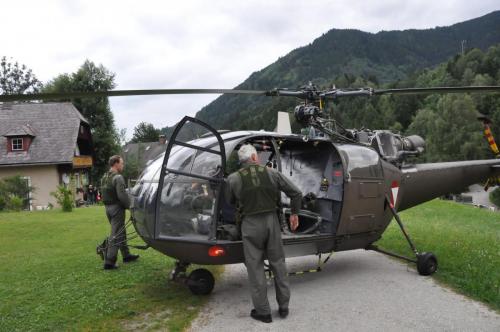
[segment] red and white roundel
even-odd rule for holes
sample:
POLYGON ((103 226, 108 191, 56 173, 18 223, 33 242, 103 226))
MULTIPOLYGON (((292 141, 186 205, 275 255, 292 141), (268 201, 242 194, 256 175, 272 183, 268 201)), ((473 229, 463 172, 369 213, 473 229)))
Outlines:
POLYGON ((391 207, 394 208, 397 202, 398 195, 399 189, 399 184, 397 181, 393 181, 391 185, 391 189, 390 202, 391 207))

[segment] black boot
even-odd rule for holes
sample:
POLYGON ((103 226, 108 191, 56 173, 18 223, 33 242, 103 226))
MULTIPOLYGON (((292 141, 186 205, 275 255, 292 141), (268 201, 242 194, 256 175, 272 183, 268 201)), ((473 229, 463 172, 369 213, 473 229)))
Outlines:
POLYGON ((285 318, 287 317, 289 313, 289 309, 287 308, 279 308, 279 315, 281 318, 285 318))
POLYGON ((139 255, 136 255, 130 254, 124 257, 123 258, 123 262, 126 263, 136 261, 139 257, 139 255))
POLYGON ((270 323, 272 322, 272 318, 270 314, 265 315, 263 314, 258 314, 256 310, 254 309, 252 309, 251 314, 250 314, 252 318, 263 322, 266 323, 270 323))
POLYGON ((119 268, 114 264, 106 264, 108 263, 104 264, 104 270, 111 270, 119 268))

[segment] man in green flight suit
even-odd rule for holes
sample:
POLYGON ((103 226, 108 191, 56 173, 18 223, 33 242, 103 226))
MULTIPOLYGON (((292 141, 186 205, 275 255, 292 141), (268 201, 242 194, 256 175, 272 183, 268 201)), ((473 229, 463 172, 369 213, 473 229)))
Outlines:
POLYGON ((140 255, 134 255, 130 253, 127 244, 125 225, 125 210, 129 208, 130 202, 128 195, 125 190, 125 182, 123 177, 120 173, 124 170, 124 160, 118 155, 114 155, 109 160, 110 170, 102 177, 101 184, 102 200, 105 206, 106 214, 111 226, 111 233, 108 239, 108 247, 106 254, 104 265, 105 270, 117 269, 116 263, 118 251, 120 249, 124 263, 132 262, 138 259, 140 255))
POLYGON ((294 184, 283 175, 275 170, 259 165, 258 153, 252 145, 246 144, 239 149, 238 155, 242 168, 228 177, 228 184, 226 188, 226 196, 231 203, 236 204, 241 214, 241 228, 245 260, 254 308, 250 314, 252 318, 267 323, 272 322, 271 310, 267 296, 267 284, 264 267, 264 260, 268 259, 270 268, 273 273, 276 292, 276 297, 279 307, 279 315, 283 318, 288 317, 290 293, 279 219, 277 214, 281 190, 291 199, 290 205, 291 209, 290 224, 292 231, 297 229, 299 222, 297 214, 301 206, 302 193, 294 184))

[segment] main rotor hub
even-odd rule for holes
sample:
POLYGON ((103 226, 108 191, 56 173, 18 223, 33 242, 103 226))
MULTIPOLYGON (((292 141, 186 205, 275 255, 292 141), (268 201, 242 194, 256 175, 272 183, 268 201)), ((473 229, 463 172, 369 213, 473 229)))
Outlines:
POLYGON ((322 111, 318 106, 312 105, 299 105, 295 107, 294 114, 296 121, 302 125, 306 126, 310 124, 312 119, 313 120, 324 115, 322 111))

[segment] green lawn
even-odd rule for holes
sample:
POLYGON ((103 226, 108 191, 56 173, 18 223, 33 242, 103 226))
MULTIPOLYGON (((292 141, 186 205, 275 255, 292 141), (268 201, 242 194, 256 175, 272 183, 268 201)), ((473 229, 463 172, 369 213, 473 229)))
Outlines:
MULTIPOLYGON (((117 271, 102 271, 102 262, 95 253, 95 247, 106 235, 109 227, 102 207, 76 209, 71 213, 56 211, 9 213, 0 213, 0 331, 23 331, 92 330, 111 331, 141 329, 143 322, 147 322, 150 328, 165 326, 173 331, 183 330, 196 315, 206 298, 193 296, 186 287, 167 282, 168 275, 173 265, 173 260, 151 249, 141 253, 139 262, 120 266, 117 271)), ((500 214, 444 201, 436 200, 402 213, 402 218, 419 251, 433 251, 439 259, 439 270, 434 276, 440 281, 463 293, 480 300, 499 310, 500 304, 500 214)), ((406 254, 411 254, 398 228, 394 222, 378 243, 381 247, 406 254)))
MULTIPOLYGON (((438 272, 434 275, 437 280, 464 294, 484 302, 496 310, 500 310, 500 213, 497 213, 447 201, 435 200, 400 213, 402 220, 417 248, 420 252, 431 251, 437 256, 439 264, 438 272)), ((399 253, 411 255, 408 245, 394 219, 391 225, 378 243, 381 248, 389 249, 399 253)))
POLYGON ((108 233, 109 226, 102 207, 77 208, 71 213, 64 213, 58 210, 38 212, 0 213, 0 331, 28 331, 97 330, 107 331, 143 328, 141 322, 146 321, 151 328, 159 325, 168 327, 171 331, 182 331, 196 315, 206 298, 193 296, 186 287, 166 281, 173 266, 173 260, 151 249, 138 252, 141 256, 138 262, 127 264, 114 271, 102 271, 102 260, 95 254, 95 247, 108 233))

